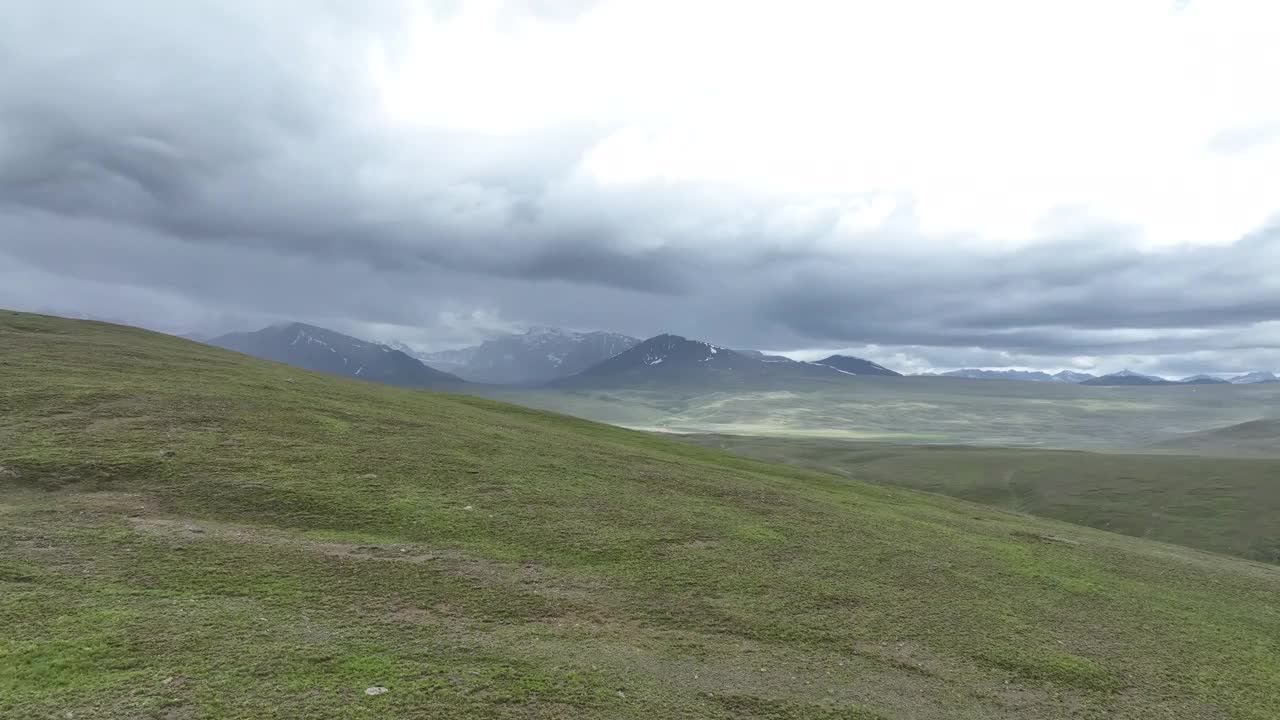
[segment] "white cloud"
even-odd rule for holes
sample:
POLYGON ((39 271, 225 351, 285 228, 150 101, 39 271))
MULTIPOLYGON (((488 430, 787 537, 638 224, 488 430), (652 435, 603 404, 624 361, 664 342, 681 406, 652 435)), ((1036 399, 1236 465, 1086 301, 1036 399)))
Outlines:
MULTIPOLYGON (((422 18, 406 58, 379 71, 388 106, 399 121, 508 134, 563 123, 616 127, 583 161, 600 183, 714 182, 782 195, 910 193, 920 232, 969 233, 995 247, 1031 242, 1047 231, 1043 217, 1066 205, 1139 230, 1145 247, 1230 243, 1280 209, 1271 188, 1280 158, 1280 144, 1262 144, 1232 156, 1212 151, 1210 140, 1226 130, 1280 122, 1280 94, 1270 90, 1280 69, 1273 31, 1280 23, 1280 6, 1269 2, 1201 2, 1178 11, 1166 0, 1029 3, 1018 0, 871 2, 602 2, 570 22, 529 18, 510 24, 499 2, 469 3, 453 18, 422 18)), ((875 213, 860 215, 856 228, 876 219, 875 213)))

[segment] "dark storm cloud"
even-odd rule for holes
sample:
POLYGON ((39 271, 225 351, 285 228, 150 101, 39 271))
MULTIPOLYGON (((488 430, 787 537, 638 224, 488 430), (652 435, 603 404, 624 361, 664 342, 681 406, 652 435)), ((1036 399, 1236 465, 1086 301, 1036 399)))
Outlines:
POLYGON ((1123 351, 1169 352, 1188 344, 1177 336, 1140 338, 1136 331, 1233 328, 1280 319, 1280 286, 1272 269, 1280 266, 1280 229, 1253 234, 1231 246, 1144 252, 1117 242, 1107 233, 1068 238, 994 256, 986 253, 938 254, 906 258, 882 255, 828 263, 816 262, 787 279, 761 304, 771 317, 809 337, 852 342, 977 346, 1024 351, 1092 352, 1123 351))
MULTIPOLYGON (((150 21, 132 35, 130 23, 152 10, 161 19, 174 14, 134 3, 75 21, 67 34, 55 9, 19 13, 17 44, 50 42, 58 47, 15 52, 2 77, 7 89, 0 121, 8 138, 0 170, 0 203, 12 209, 35 209, 65 216, 97 218, 152 229, 188 240, 265 247, 278 251, 359 260, 390 268, 416 267, 420 262, 466 271, 603 283, 663 291, 678 289, 680 273, 657 263, 679 253, 629 248, 611 224, 555 215, 546 198, 595 139, 591 132, 562 131, 502 142, 455 132, 396 134, 363 125, 360 108, 378 105, 361 78, 368 49, 354 40, 334 40, 320 59, 298 39, 334 31, 347 16, 281 12, 281 29, 270 30, 249 22, 254 4, 232 11, 194 12, 183 28, 150 21), (102 20, 108 25, 102 36, 89 37, 83 26, 102 20), (154 40, 145 30, 163 34, 166 40, 154 40), (243 23, 255 32, 239 35, 243 23)), ((393 15, 370 29, 394 38, 393 15)))
MULTIPOLYGON (((72 13, 54 3, 25 2, 7 10, 0 37, 0 305, 71 310, 81 308, 173 330, 224 330, 291 317, 347 329, 389 328, 425 343, 461 343, 510 325, 543 324, 650 334, 669 330, 744 347, 834 347, 872 344, 907 348, 937 364, 981 357, 1047 358, 1106 353, 1167 355, 1206 349, 1198 368, 1226 367, 1243 355, 1264 360, 1280 340, 1264 323, 1280 319, 1280 232, 1267 229, 1224 246, 1143 252, 1126 227, 1096 226, 1017 250, 965 250, 965 238, 929 238, 897 214, 879 231, 841 236, 839 209, 799 212, 786 200, 694 183, 600 185, 582 173, 583 159, 615 126, 586 124, 500 135, 388 124, 380 119, 381 99, 367 80, 371 42, 393 57, 407 44, 408 19, 418 12, 454 13, 453 3, 317 3, 313 2, 88 3, 72 13)), ((513 9, 506 21, 572 21, 592 3, 544 4, 513 9)), ((1239 152, 1271 136, 1253 131, 1212 141, 1220 152, 1239 152)))

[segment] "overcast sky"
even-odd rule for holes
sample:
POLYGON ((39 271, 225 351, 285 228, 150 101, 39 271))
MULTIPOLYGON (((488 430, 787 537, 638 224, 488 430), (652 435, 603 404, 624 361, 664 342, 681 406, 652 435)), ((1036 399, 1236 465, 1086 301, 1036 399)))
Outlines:
POLYGON ((310 0, 8 0, 0 17, 0 306, 122 320, 168 331, 213 333, 295 318, 378 339, 443 349, 536 324, 646 335, 670 331, 731 346, 793 351, 846 349, 906 371, 965 366, 1144 370, 1173 375, 1280 368, 1280 2, 1240 0, 782 2, 712 1, 351 2, 310 0))

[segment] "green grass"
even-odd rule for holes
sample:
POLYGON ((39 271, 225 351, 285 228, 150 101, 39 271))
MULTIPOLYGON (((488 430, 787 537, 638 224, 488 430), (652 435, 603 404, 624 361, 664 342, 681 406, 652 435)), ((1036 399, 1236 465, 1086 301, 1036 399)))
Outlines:
POLYGON ((0 717, 9 718, 638 718, 1272 718, 1280 716, 1280 571, 1271 566, 985 508, 952 499, 746 459, 657 437, 475 398, 410 391, 313 374, 160 335, 115 326, 0 312, 0 717))
POLYGON ((862 480, 944 494, 1000 508, 1280 565, 1280 459, 1115 454, 1023 449, 907 445, 808 438, 781 438, 708 435, 684 435, 681 440, 771 462, 784 462, 862 480))

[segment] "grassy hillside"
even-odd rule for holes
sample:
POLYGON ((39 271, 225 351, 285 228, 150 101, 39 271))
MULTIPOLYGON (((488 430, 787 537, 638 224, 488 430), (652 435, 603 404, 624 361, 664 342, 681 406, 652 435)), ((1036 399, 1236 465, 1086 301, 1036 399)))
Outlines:
POLYGON ((1280 460, 1154 455, 1123 455, 1065 451, 864 443, 825 439, 690 435, 680 439, 766 461, 786 462, 862 480, 936 492, 1001 508, 1272 563, 1280 563, 1280 460))
MULTIPOLYGON (((653 385, 585 390, 479 388, 492 397, 628 427, 676 432, 801 437, 922 443, 983 445, 1142 452, 1167 451, 1152 444, 1234 424, 1276 417, 1280 403, 1280 384, 1136 387, 1089 387, 1067 384, 929 377, 842 377, 834 380, 814 379, 759 382, 731 386, 653 385)), ((1253 443, 1252 455, 1280 457, 1280 443, 1253 443)))
POLYGON ((747 460, 646 435, 478 399, 410 391, 314 374, 139 330, 0 312, 0 717, 11 718, 490 718, 1272 718, 1280 716, 1280 569, 985 508, 960 501, 747 460))
POLYGON ((1261 419, 1203 431, 1176 436, 1156 443, 1154 449, 1165 451, 1221 456, 1246 457, 1280 457, 1280 419, 1261 419))

